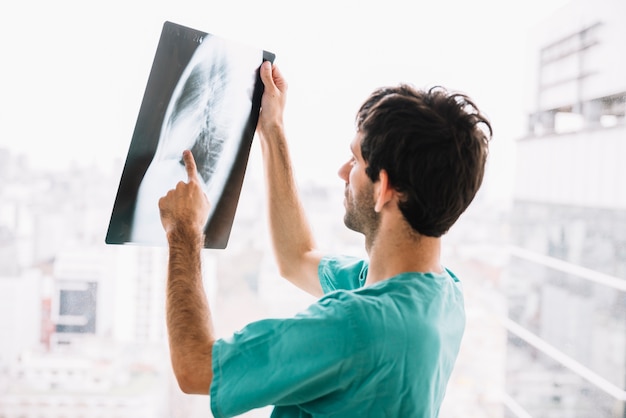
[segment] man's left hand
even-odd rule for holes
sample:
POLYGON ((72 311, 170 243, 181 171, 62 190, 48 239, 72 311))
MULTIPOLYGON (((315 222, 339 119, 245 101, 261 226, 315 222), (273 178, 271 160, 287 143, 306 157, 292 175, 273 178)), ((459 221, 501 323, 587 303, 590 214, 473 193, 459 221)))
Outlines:
POLYGON ((193 155, 188 149, 183 152, 183 158, 188 178, 188 182, 181 181, 177 184, 175 189, 170 190, 166 195, 159 200, 159 206, 161 221, 168 238, 173 231, 184 229, 190 232, 198 232, 202 234, 209 215, 210 204, 206 195, 203 191, 193 155))

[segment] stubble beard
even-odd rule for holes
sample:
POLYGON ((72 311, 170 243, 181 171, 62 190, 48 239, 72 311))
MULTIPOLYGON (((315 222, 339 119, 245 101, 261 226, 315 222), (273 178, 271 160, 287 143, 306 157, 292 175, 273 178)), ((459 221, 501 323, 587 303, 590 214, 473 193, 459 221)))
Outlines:
POLYGON ((366 248, 369 249, 373 243, 379 228, 380 220, 380 215, 374 210, 373 187, 368 187, 364 192, 356 196, 352 195, 347 192, 345 197, 346 201, 346 211, 344 217, 344 223, 346 227, 356 232, 362 233, 365 237, 366 241, 366 248))

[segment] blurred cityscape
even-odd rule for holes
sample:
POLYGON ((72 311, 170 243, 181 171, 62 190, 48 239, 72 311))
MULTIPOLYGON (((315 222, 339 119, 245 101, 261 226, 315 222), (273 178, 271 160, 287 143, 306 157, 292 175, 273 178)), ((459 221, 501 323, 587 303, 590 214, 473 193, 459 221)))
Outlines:
MULTIPOLYGON (((539 25, 531 35, 529 67, 537 69, 529 83, 528 135, 516 141, 516 183, 511 206, 494 206, 481 194, 444 240, 444 263, 464 281, 468 321, 462 349, 441 412, 441 418, 465 417, 522 418, 626 418, 626 168, 619 159, 626 156, 626 63, 621 42, 626 38, 626 3, 611 0, 575 2, 539 25)), ((191 396, 180 393, 171 372, 165 330, 164 297, 167 251, 161 247, 108 246, 103 243, 124 162, 112 163, 108 169, 76 166, 63 171, 45 171, 29 166, 28 158, 0 149, 0 418, 150 418, 211 416, 208 396, 191 396)), ((264 184, 258 167, 251 166, 246 176, 229 244, 226 250, 207 250, 204 254, 205 282, 219 336, 228 335, 251 321, 270 316, 288 316, 304 308, 315 300, 279 278, 273 260, 266 227, 264 184)), ((365 255, 361 237, 343 227, 342 184, 338 178, 336 186, 311 183, 299 184, 304 203, 320 247, 330 252, 365 255)), ((244 415, 248 417, 270 416, 268 407, 244 415)))

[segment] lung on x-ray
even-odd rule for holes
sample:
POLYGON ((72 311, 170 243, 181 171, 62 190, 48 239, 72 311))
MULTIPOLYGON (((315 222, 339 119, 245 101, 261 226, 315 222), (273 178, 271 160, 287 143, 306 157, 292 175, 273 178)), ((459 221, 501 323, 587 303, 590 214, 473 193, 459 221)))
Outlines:
POLYGON ((204 189, 211 203, 211 210, 205 230, 205 248, 225 248, 229 239, 258 117, 263 86, 259 76, 259 67, 265 59, 273 62, 275 54, 170 22, 165 22, 162 30, 122 174, 105 241, 109 244, 133 244, 161 246, 167 244, 159 215, 158 200, 180 181, 186 181, 187 177, 182 157, 183 150, 190 149, 194 156, 204 189))

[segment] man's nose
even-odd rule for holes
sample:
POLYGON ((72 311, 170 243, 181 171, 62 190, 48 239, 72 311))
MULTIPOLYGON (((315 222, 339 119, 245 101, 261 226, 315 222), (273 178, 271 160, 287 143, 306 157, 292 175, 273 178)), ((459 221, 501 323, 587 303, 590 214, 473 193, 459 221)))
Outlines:
POLYGON ((348 182, 349 166, 349 162, 346 162, 339 168, 338 173, 339 177, 346 182, 348 182))

